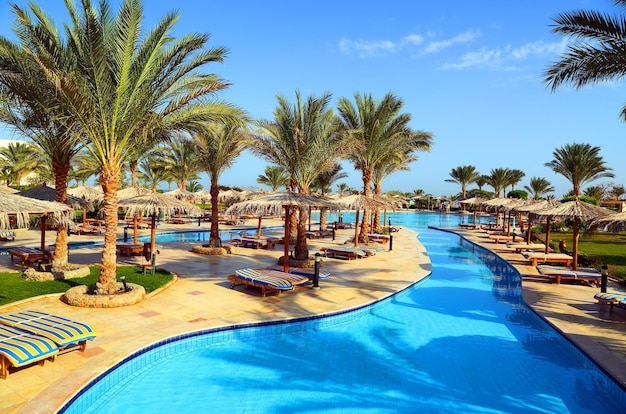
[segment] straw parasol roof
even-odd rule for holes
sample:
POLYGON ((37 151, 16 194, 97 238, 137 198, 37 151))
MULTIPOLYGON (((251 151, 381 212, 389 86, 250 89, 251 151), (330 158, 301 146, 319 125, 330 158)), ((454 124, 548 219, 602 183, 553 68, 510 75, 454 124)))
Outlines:
POLYGON ((230 204, 239 202, 245 199, 245 195, 240 192, 236 190, 231 189, 229 190, 221 190, 218 195, 218 201, 222 203, 230 204))
POLYGON ((152 193, 152 191, 144 187, 129 187, 117 191, 117 197, 119 201, 124 199, 131 198, 142 195, 147 195, 152 193))
POLYGON ((483 205, 488 200, 484 198, 480 197, 473 197, 464 200, 460 200, 459 203, 462 204, 477 206, 483 205))
POLYGON ((90 201, 101 201, 103 198, 103 190, 99 187, 95 187, 82 185, 77 187, 68 189, 67 192, 70 195, 90 201))
POLYGON ((170 191, 164 193, 167 195, 172 196, 181 200, 194 200, 197 198, 196 194, 192 192, 185 189, 177 188, 177 189, 170 191))
POLYGON ((205 200, 209 200, 211 199, 211 195, 210 191, 206 190, 207 189, 203 189, 194 193, 196 198, 198 199, 205 200))
POLYGON ((611 231, 616 232, 626 230, 626 212, 620 212, 616 213, 609 214, 591 219, 587 224, 587 230, 592 231, 598 230, 603 231, 611 231))
POLYGON ((0 194, 10 194, 17 193, 18 191, 12 188, 5 185, 0 185, 0 194))
POLYGON ((526 212, 531 213, 534 211, 538 211, 546 209, 555 207, 561 204, 560 202, 550 198, 551 199, 532 201, 527 204, 515 206, 514 210, 518 212, 526 212))
MULTIPOLYGON (((54 188, 44 185, 19 192, 18 195, 45 201, 56 201, 56 192, 54 188)), ((73 196, 68 194, 66 204, 75 210, 93 211, 93 206, 91 202, 87 200, 73 196)))
POLYGON ((384 202, 380 199, 376 199, 370 196, 366 196, 362 194, 355 194, 337 198, 334 202, 340 207, 344 209, 355 210, 369 210, 389 208, 392 204, 388 202, 384 202))
POLYGON ((333 201, 325 197, 312 195, 306 195, 299 193, 288 191, 279 192, 262 195, 234 204, 226 210, 227 214, 241 215, 246 214, 262 215, 277 214, 285 208, 289 207, 306 208, 310 207, 317 208, 328 208, 332 209, 337 208, 333 201))
POLYGON ((57 223, 66 225, 72 221, 71 213, 72 211, 71 207, 62 203, 45 201, 16 194, 3 194, 0 198, 0 228, 7 229, 11 227, 10 217, 14 217, 15 221, 14 225, 18 228, 25 228, 29 226, 30 220, 30 215, 38 215, 53 214, 57 223))

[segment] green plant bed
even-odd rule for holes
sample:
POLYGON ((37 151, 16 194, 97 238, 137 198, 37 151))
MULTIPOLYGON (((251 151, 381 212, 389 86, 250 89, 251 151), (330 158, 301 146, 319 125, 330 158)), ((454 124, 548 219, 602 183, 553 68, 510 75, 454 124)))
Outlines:
MULTIPOLYGON (((0 305, 3 305, 36 296, 48 294, 62 293, 75 286, 93 284, 97 282, 100 272, 100 266, 90 266, 90 274, 82 278, 78 278, 69 280, 62 280, 35 282, 25 280, 22 276, 22 272, 0 272, 0 305)), ((144 287, 147 294, 164 286, 175 278, 173 274, 162 269, 157 269, 153 277, 150 273, 143 274, 143 269, 137 266, 118 266, 117 271, 118 281, 123 275, 127 282, 138 284, 144 287)))

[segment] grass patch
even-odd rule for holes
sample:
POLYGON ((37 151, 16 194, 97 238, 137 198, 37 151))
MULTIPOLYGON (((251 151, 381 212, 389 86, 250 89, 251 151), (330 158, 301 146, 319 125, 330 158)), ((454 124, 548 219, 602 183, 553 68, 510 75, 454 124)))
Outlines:
MULTIPOLYGON (((90 274, 84 277, 67 280, 43 281, 28 281, 22 278, 22 272, 0 272, 0 305, 2 305, 37 296, 47 294, 62 293, 75 286, 92 284, 96 283, 100 274, 100 266, 90 266, 90 274)), ((175 278, 173 274, 163 269, 156 269, 154 277, 149 273, 143 274, 143 270, 137 266, 118 266, 117 271, 118 281, 121 276, 125 277, 127 282, 138 284, 144 287, 147 294, 164 286, 175 278)))
MULTIPOLYGON (((595 262, 597 262, 599 267, 605 264, 609 267, 609 276, 619 279, 622 283, 626 283, 626 233, 595 233, 588 235, 580 234, 579 239, 579 257, 585 256, 595 262)), ((571 231, 569 232, 550 232, 550 240, 558 245, 559 240, 565 240, 569 251, 573 249, 573 235, 571 231)), ((545 240, 545 233, 540 235, 542 240, 545 240)))

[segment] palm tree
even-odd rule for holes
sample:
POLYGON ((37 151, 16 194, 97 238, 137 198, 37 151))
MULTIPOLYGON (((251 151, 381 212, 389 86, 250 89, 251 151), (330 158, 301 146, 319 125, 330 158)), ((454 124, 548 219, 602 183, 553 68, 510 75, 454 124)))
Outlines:
POLYGON ((554 172, 563 176, 572 184, 573 195, 577 200, 581 193, 581 188, 585 184, 600 178, 611 178, 615 175, 609 171, 613 169, 606 166, 604 160, 599 154, 600 147, 593 147, 589 144, 583 143, 574 143, 555 149, 553 153, 554 159, 544 165, 551 168, 554 172))
POLYGON ((511 186, 511 191, 515 191, 515 186, 525 177, 525 173, 521 170, 517 169, 510 169, 509 172, 509 183, 511 186))
MULTIPOLYGON (((343 166, 337 161, 334 166, 329 170, 318 175, 314 182, 312 186, 313 189, 319 190, 322 195, 330 192, 333 184, 340 179, 347 178, 349 174, 342 172, 343 166)), ((320 229, 326 229, 326 208, 322 208, 320 211, 320 229)))
POLYGON ((35 170, 40 162, 40 153, 32 144, 20 142, 10 142, 7 147, 0 148, 0 162, 9 172, 13 184, 22 185, 26 176, 35 170))
MULTIPOLYGON (((336 116, 329 107, 332 94, 326 93, 320 97, 310 96, 307 100, 302 99, 300 92, 296 90, 296 101, 292 105, 284 95, 277 96, 278 105, 274 110, 274 120, 262 120, 257 123, 259 130, 253 143, 252 151, 269 162, 282 167, 290 176, 290 187, 296 189, 303 194, 308 194, 312 185, 319 175, 332 169, 338 159, 348 151, 349 146, 336 131, 336 116)), ((296 260, 308 259, 308 252, 306 234, 306 221, 307 213, 305 209, 300 209, 294 253, 296 260)))
POLYGON ((626 193, 626 189, 625 189, 624 185, 619 185, 613 184, 609 192, 610 196, 614 199, 616 200, 620 199, 621 196, 626 193))
MULTIPOLYGON (((420 131, 414 131, 408 127, 412 117, 406 113, 401 113, 403 101, 391 93, 386 94, 380 102, 369 95, 354 93, 354 104, 346 98, 339 99, 338 110, 343 132, 347 139, 356 141, 355 150, 350 153, 348 157, 356 169, 361 171, 363 183, 363 195, 370 195, 370 189, 375 169, 390 158, 390 154, 403 153, 409 154, 414 151, 430 148, 433 134, 420 131)), ((366 242, 369 226, 369 218, 364 214, 358 241, 366 242)))
POLYGON ((585 196, 593 198, 598 201, 602 201, 606 198, 605 193, 606 195, 606 190, 603 186, 599 185, 594 185, 596 186, 590 186, 585 189, 583 193, 585 196))
POLYGON ((477 181, 481 176, 479 172, 477 171, 475 166, 471 165, 466 165, 453 168, 449 174, 451 178, 444 181, 454 183, 461 185, 462 193, 462 198, 465 199, 467 198, 467 186, 477 181))
MULTIPOLYGON (((550 86, 553 91, 563 84, 568 83, 578 90, 586 85, 599 83, 604 81, 619 80, 626 74, 626 58, 623 52, 626 48, 626 22, 623 16, 612 16, 593 11, 582 10, 561 14, 553 19, 555 23, 552 31, 566 38, 570 41, 564 54, 544 72, 544 82, 550 86)), ((626 119, 626 105, 621 110, 621 117, 626 119)), ((626 0, 614 0, 615 4, 626 5, 626 0)))
POLYGON ((524 186, 524 189, 528 191, 532 195, 533 199, 537 200, 545 194, 554 191, 555 189, 547 179, 540 177, 531 177, 529 185, 524 186))
POLYGON ((482 174, 473 182, 477 185, 478 189, 482 191, 484 185, 486 185, 488 181, 488 177, 482 174))
POLYGON ((510 171, 508 168, 496 168, 491 170, 488 178, 488 184, 493 187, 496 199, 500 197, 501 193, 507 186, 511 184, 510 171))
POLYGON ((186 188, 188 191, 196 193, 197 192, 203 189, 202 185, 198 181, 194 179, 187 182, 186 188))
POLYGON ((139 162, 136 177, 137 182, 155 192, 160 182, 164 181, 165 176, 168 174, 160 159, 161 149, 159 148, 149 152, 143 156, 139 162))
POLYGON ((143 7, 140 0, 123 0, 116 14, 108 2, 99 2, 98 8, 89 0, 83 0, 78 8, 71 2, 66 3, 71 21, 65 25, 68 46, 76 63, 74 72, 63 74, 55 70, 47 71, 47 78, 40 80, 54 86, 58 103, 69 115, 67 120, 78 123, 85 141, 92 143, 87 147, 100 167, 100 181, 104 194, 105 234, 98 291, 104 293, 116 290, 117 191, 122 178, 122 166, 133 153, 128 150, 150 138, 163 137, 174 131, 196 131, 204 121, 235 119, 241 111, 231 105, 205 99, 230 86, 215 75, 200 73, 207 63, 223 61, 227 53, 225 48, 205 49, 208 35, 191 34, 178 39, 171 34, 178 19, 178 13, 170 13, 158 22, 154 29, 146 31, 142 28, 143 7))
POLYGON ((194 142, 197 146, 199 150, 199 160, 202 167, 208 174, 211 184, 210 188, 211 198, 211 232, 209 241, 209 245, 213 247, 217 247, 221 246, 221 240, 219 236, 219 214, 218 207, 219 183, 219 178, 226 169, 232 166, 234 162, 249 145, 249 135, 247 131, 240 127, 240 123, 233 123, 223 124, 213 123, 207 125, 204 131, 194 135, 194 142))
POLYGON ((166 145, 160 159, 164 167, 170 174, 176 183, 179 189, 186 190, 187 182, 192 179, 197 179, 201 166, 200 159, 195 142, 183 139, 177 139, 166 145))
POLYGON ((351 194, 356 192, 356 190, 345 183, 339 183, 337 184, 336 185, 338 194, 342 195, 345 194, 351 194))
POLYGON ((264 175, 258 175, 256 182, 262 184, 269 186, 272 190, 272 192, 276 192, 280 187, 287 187, 289 183, 289 176, 281 166, 275 165, 267 165, 264 171, 264 175))

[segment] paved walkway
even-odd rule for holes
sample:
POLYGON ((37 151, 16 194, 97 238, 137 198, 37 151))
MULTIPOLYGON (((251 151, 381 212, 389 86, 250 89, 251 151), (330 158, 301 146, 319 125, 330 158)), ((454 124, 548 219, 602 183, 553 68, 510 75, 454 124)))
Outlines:
MULTIPOLYGON (((59 295, 51 295, 0 307, 1 314, 30 309, 59 314, 88 323, 98 330, 98 337, 88 344, 86 353, 70 352, 43 367, 34 366, 12 372, 7 380, 0 381, 0 411, 8 413, 51 413, 59 409, 72 395, 93 378, 136 350, 170 336, 192 331, 247 322, 286 319, 331 312, 363 305, 395 293, 429 274, 431 270, 430 261, 414 232, 404 229, 394 235, 393 252, 383 252, 370 258, 356 260, 324 259, 324 268, 334 276, 321 282, 322 288, 318 291, 303 287, 276 295, 261 297, 257 290, 238 287, 231 291, 226 276, 238 268, 273 265, 282 253, 279 245, 275 251, 238 248, 230 256, 202 256, 188 252, 195 243, 171 243, 161 250, 159 265, 179 275, 177 281, 134 306, 110 309, 84 309, 67 306, 59 301, 59 295)), ((626 311, 596 304, 592 298, 597 289, 582 285, 550 284, 537 279, 537 271, 522 261, 521 256, 506 252, 479 232, 454 228, 454 230, 471 240, 492 250, 517 267, 523 277, 523 292, 525 301, 551 323, 584 349, 609 372, 626 384, 626 311)), ((96 249, 77 249, 70 252, 71 263, 97 264, 100 260, 100 251, 96 249)), ((353 234, 351 230, 339 230, 335 241, 328 239, 313 240, 308 244, 313 251, 325 246, 341 243, 353 234)), ((39 236, 37 232, 22 231, 15 244, 38 246, 39 236)), ((160 225, 159 231, 197 229, 197 225, 160 225)), ((0 270, 17 269, 6 256, 0 256, 0 270)), ((120 262, 140 264, 141 258, 119 258, 120 262)), ((98 239, 92 236, 71 236, 70 241, 98 239)), ((54 243, 54 234, 49 234, 48 244, 54 243)), ((283 224, 278 221, 263 224, 283 224)))

